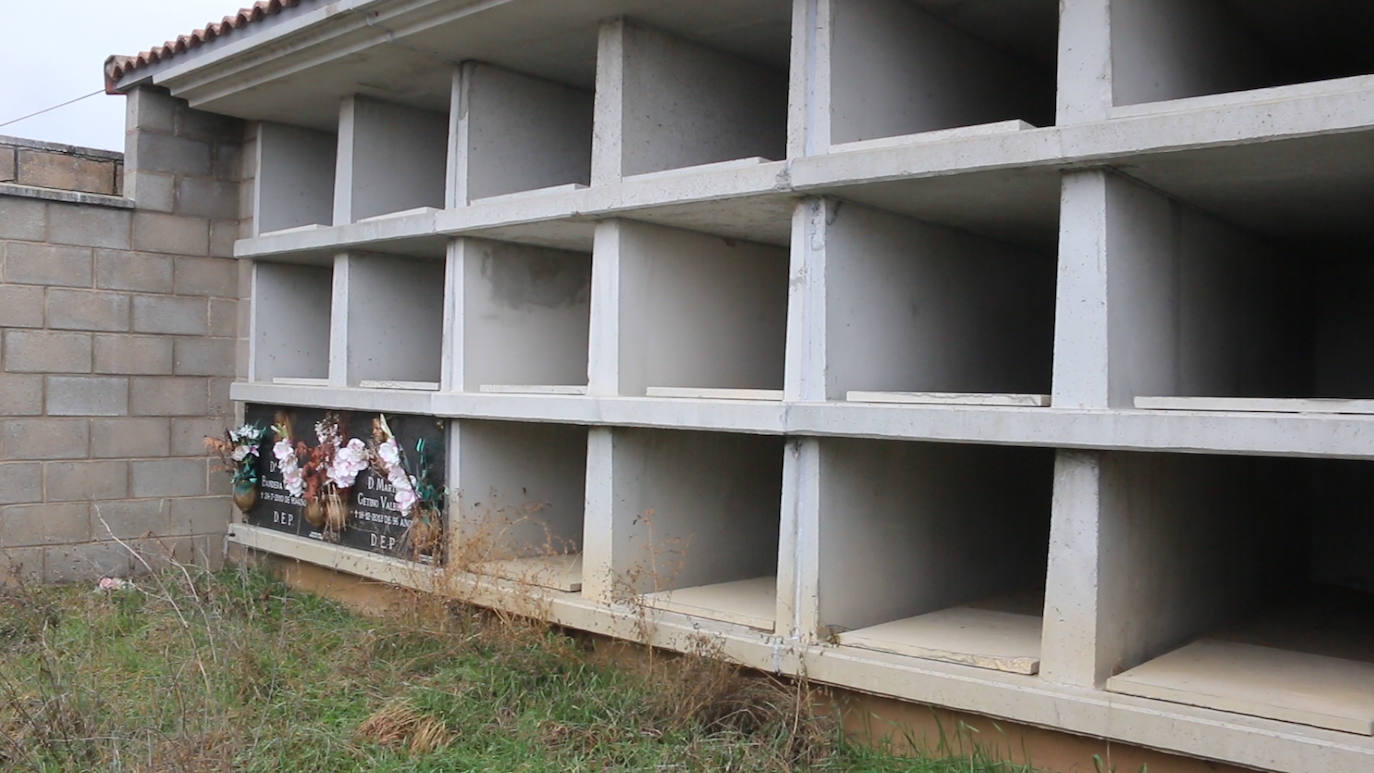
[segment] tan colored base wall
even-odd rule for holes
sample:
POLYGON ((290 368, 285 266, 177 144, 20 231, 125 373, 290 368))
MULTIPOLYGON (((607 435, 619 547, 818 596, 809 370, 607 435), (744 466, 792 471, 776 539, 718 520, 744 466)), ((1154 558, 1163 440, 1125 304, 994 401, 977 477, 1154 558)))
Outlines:
MULTIPOLYGON (((978 749, 993 758, 1033 764, 1036 768, 1057 773, 1096 773, 1094 754, 1103 760, 1102 773, 1140 773, 1246 773, 1247 769, 1167 754, 1162 752, 913 703, 894 700, 837 688, 827 688, 823 693, 832 706, 843 713, 845 730, 851 739, 888 748, 895 752, 938 751, 944 737, 944 747, 956 756, 978 749)), ((323 567, 268 554, 249 551, 231 543, 229 561, 239 563, 252 561, 297 589, 334 599, 363 614, 378 614, 413 609, 417 592, 338 572, 323 567)), ((577 633, 595 640, 597 653, 618 658, 634 657, 644 649, 613 638, 577 633)))

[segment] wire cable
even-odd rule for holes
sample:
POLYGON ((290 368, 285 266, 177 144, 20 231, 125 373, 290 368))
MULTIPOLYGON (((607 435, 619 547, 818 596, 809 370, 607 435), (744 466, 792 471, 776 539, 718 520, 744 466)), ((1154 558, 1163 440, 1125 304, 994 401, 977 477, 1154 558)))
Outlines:
POLYGON ((104 89, 100 89, 90 93, 17 118, 1 123, 0 128, 8 126, 52 111, 81 101, 97 95, 105 93, 104 89))

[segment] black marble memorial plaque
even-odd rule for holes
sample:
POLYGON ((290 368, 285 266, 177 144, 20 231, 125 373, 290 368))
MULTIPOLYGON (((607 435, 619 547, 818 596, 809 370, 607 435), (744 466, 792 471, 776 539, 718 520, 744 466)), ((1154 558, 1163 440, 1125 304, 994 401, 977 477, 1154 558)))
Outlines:
MULTIPOLYGON (((272 451, 279 438, 270 428, 285 421, 294 440, 304 442, 310 450, 319 446, 315 425, 331 413, 339 418, 344 443, 355 437, 375 450, 374 426, 382 414, 356 411, 326 411, 322 409, 249 404, 245 410, 245 422, 268 428, 262 444, 259 466, 260 482, 257 502, 244 519, 249 524, 385 555, 431 563, 438 561, 442 539, 426 539, 420 523, 413 528, 411 514, 402 513, 396 502, 396 490, 374 464, 360 472, 345 501, 349 513, 342 529, 335 533, 311 525, 306 516, 307 499, 290 493, 272 451)), ((445 422, 434 417, 387 413, 384 418, 402 451, 405 469, 419 478, 422 455, 426 482, 442 492, 446 479, 445 422)), ((441 535, 447 518, 441 503, 435 518, 441 535)))

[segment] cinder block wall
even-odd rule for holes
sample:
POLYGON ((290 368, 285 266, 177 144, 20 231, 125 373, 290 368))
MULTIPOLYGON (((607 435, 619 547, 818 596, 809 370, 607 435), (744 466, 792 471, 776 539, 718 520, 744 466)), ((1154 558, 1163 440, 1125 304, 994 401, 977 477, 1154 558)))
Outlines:
POLYGON ((154 558, 171 554, 184 561, 219 562, 230 507, 227 480, 203 451, 202 436, 220 432, 235 416, 228 389, 238 363, 238 299, 246 295, 231 246, 240 229, 240 184, 245 128, 241 122, 197 112, 157 90, 139 90, 130 96, 126 155, 0 138, 0 184, 0 517, 0 568, 14 576, 56 582, 132 573, 140 567, 116 537, 154 558))

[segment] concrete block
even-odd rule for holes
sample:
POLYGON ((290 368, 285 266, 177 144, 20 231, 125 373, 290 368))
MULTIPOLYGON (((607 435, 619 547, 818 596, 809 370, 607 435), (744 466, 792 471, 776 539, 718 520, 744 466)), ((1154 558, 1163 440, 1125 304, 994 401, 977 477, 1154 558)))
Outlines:
POLYGON ((30 548, 13 548, 0 551, 0 584, 14 583, 25 587, 43 582, 44 560, 44 549, 37 547, 30 548))
POLYGON ((89 333, 59 332, 40 330, 12 330, 4 332, 4 369, 11 372, 69 373, 90 373, 92 365, 92 346, 91 337, 89 333))
POLYGON ((170 456, 200 456, 206 454, 203 441, 206 436, 223 437, 224 431, 231 422, 215 418, 196 418, 171 418, 171 439, 170 456))
MULTIPOLYGON (((241 174, 243 165, 242 158, 245 151, 255 152, 255 145, 251 144, 246 146, 238 144, 234 141, 228 141, 215 144, 213 149, 212 170, 213 176, 220 180, 233 183, 237 183, 244 178, 241 174)), ((252 178, 252 172, 247 177, 252 178)))
POLYGON ((211 378, 209 384, 209 392, 207 410, 207 415, 218 416, 232 416, 234 412, 234 404, 230 397, 230 389, 233 378, 211 378))
POLYGON ((180 103, 174 113, 174 126, 173 131, 177 136, 209 142, 217 142, 239 144, 243 139, 243 124, 240 119, 192 109, 180 103))
POLYGON ((147 418, 104 418, 91 420, 90 437, 90 455, 95 458, 161 457, 169 455, 170 423, 166 418, 151 417, 147 418))
POLYGON ((134 416, 203 416, 207 414, 207 401, 208 389, 207 380, 202 378, 154 377, 134 377, 132 381, 132 394, 131 411, 134 416))
POLYGON ((133 573, 136 565, 132 556, 127 549, 114 541, 45 548, 44 565, 44 582, 54 584, 87 582, 104 577, 128 577, 133 573))
POLYGON ((235 358, 234 346, 237 339, 227 338, 180 338, 175 341, 174 367, 176 375, 223 376, 234 376, 235 358))
POLYGON ((159 293, 172 292, 174 278, 172 258, 168 256, 138 252, 97 249, 94 253, 95 287, 103 289, 129 290, 159 293))
POLYGON ((49 241, 53 243, 116 249, 126 249, 130 248, 132 214, 130 210, 70 204, 51 204, 49 211, 49 241))
POLYGON ((6 147, 0 146, 0 182, 14 182, 16 178, 16 149, 11 147, 6 147))
POLYGON ((0 463, 0 504, 30 503, 43 501, 43 466, 37 462, 15 462, 13 463, 0 463))
POLYGON ((56 502, 91 500, 123 499, 128 497, 128 463, 124 461, 84 461, 80 462, 47 462, 44 469, 46 502, 56 502))
POLYGON ((236 300, 212 299, 210 303, 210 335, 214 336, 231 337, 237 336, 239 330, 248 331, 248 324, 243 322, 239 319, 240 313, 246 314, 251 308, 251 304, 246 301, 240 305, 236 300))
POLYGON ((47 204, 43 201, 0 195, 0 239, 11 239, 33 241, 44 241, 46 234, 46 218, 47 204))
POLYGON ((50 503, 6 506, 0 509, 0 545, 6 548, 13 547, 48 545, 89 541, 91 533, 90 504, 85 502, 64 504, 50 503))
POLYGON ((209 497, 205 498, 180 498, 172 500, 170 534, 177 535, 219 534, 226 530, 231 514, 231 501, 225 497, 209 497))
POLYGON ((41 415, 43 411, 43 377, 38 375, 23 375, 0 373, 0 416, 20 416, 41 415))
POLYGON ((117 335, 94 335, 94 372, 104 374, 155 375, 171 375, 173 366, 173 339, 161 336, 117 335))
POLYGON ((116 165, 113 160, 98 160, 34 148, 19 148, 17 154, 17 183, 26 185, 72 191, 79 191, 109 195, 113 195, 116 165))
POLYGON ((177 184, 174 210, 177 214, 195 217, 226 219, 236 219, 238 210, 238 184, 207 177, 180 177, 177 184))
POLYGON ((222 469, 222 464, 216 459, 206 459, 205 463, 207 486, 207 493, 212 495, 231 496, 233 492, 231 477, 222 469))
POLYGON ((39 418, 35 419, 10 419, 0 424, 0 459, 12 460, 71 459, 84 459, 89 455, 90 441, 89 421, 82 419, 64 419, 39 418))
POLYGON ((130 299, 128 295, 114 292, 52 289, 47 292, 47 321, 50 328, 59 329, 101 331, 120 331, 129 329, 130 309, 130 299))
POLYGON ((128 414, 129 388, 127 379, 119 377, 81 376, 47 376, 47 413, 53 416, 122 416, 128 414))
POLYGON ((90 516, 92 536, 96 539, 109 539, 113 537, 126 540, 144 537, 149 535, 160 536, 168 534, 170 504, 164 498, 135 499, 112 502, 93 503, 90 516))
POLYGON ((7 245, 4 277, 6 282, 16 283, 79 287, 90 287, 92 283, 92 250, 87 248, 11 242, 7 245))
POLYGON ((139 211, 133 217, 133 247, 138 250, 186 255, 207 255, 209 246, 209 225, 206 219, 139 211))
POLYGON ((125 195, 136 202, 139 210, 171 213, 175 207, 175 175, 144 171, 130 171, 125 174, 125 195))
POLYGON ((129 92, 126 97, 126 130, 138 129, 172 134, 174 128, 174 117, 179 101, 160 89, 145 86, 137 88, 129 92))
POLYGON ((133 303, 133 328, 134 332, 203 335, 208 332, 208 305, 205 299, 149 296, 135 296, 133 303))
POLYGON ((216 258, 178 257, 174 263, 174 292, 179 295, 197 295, 238 298, 238 262, 232 259, 216 258))
POLYGON ((0 285, 0 326, 8 328, 13 327, 43 327, 44 289, 37 286, 0 285))
POLYGON ((211 147, 208 142, 150 132, 140 132, 135 139, 135 160, 129 163, 138 171, 147 171, 173 173, 187 175, 208 176, 211 172, 211 147))
POLYGON ((206 471, 204 458, 168 459, 130 462, 132 486, 131 493, 133 498, 199 496, 206 494, 206 471))
MULTIPOLYGON (((240 238, 241 228, 241 220, 212 220, 211 225, 210 248, 210 255, 219 258, 233 258, 234 241, 240 238)), ((247 233, 251 235, 251 230, 247 233)))

